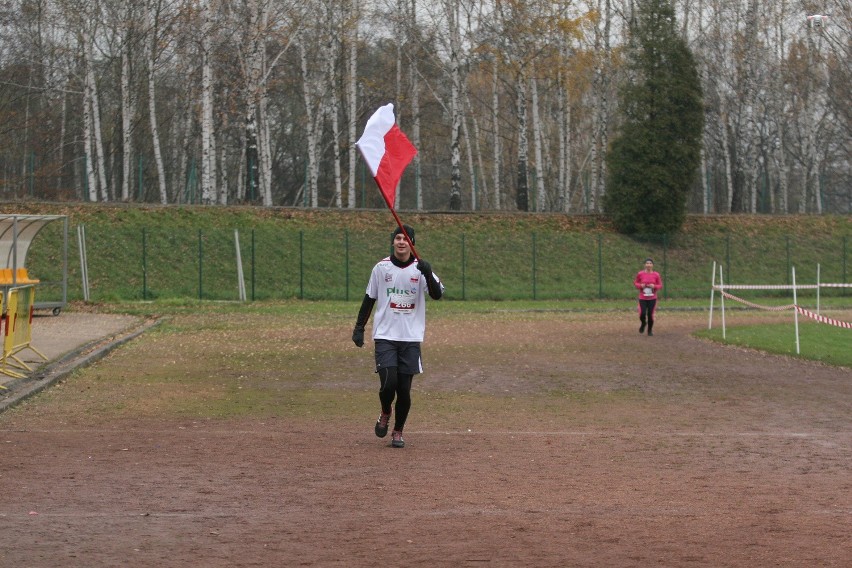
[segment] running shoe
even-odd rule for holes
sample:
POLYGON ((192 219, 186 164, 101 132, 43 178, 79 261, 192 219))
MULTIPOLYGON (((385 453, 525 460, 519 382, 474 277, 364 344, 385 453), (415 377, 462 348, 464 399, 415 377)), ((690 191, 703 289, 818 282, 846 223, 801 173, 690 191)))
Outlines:
POLYGON ((382 438, 386 436, 388 431, 388 426, 390 414, 386 414, 382 412, 377 420, 375 427, 375 433, 378 437, 382 438))
POLYGON ((403 448, 405 445, 402 435, 402 431, 394 430, 392 433, 392 446, 398 448, 403 448))

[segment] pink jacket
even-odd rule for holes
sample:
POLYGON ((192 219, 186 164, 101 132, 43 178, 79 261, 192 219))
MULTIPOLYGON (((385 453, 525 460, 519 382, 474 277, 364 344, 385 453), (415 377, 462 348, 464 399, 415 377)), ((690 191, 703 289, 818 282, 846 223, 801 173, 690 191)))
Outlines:
POLYGON ((634 285, 639 291, 639 299, 643 299, 648 300, 657 299, 657 292, 662 289, 663 285, 659 273, 655 271, 649 272, 643 270, 638 272, 634 280, 634 285), (653 290, 646 290, 647 284, 653 284, 654 286, 653 290))

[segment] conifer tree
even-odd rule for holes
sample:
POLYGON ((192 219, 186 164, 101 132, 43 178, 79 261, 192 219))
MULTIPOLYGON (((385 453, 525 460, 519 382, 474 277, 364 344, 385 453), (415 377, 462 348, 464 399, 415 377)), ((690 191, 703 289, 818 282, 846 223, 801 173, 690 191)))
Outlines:
POLYGON ((658 235, 674 233, 680 228, 685 218, 686 202, 691 186, 697 180, 704 117, 701 86, 695 61, 684 39, 678 34, 674 11, 670 0, 639 0, 635 19, 631 23, 631 36, 627 51, 628 79, 621 91, 621 110, 624 119, 621 131, 612 144, 608 158, 608 177, 604 206, 619 231, 626 234, 658 235))

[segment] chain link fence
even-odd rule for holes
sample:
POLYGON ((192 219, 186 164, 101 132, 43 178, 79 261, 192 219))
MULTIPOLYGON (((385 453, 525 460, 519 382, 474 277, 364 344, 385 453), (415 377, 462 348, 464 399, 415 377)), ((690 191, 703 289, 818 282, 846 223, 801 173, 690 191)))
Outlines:
MULTIPOLYGON (((687 236, 634 239, 612 234, 549 232, 452 233, 447 231, 430 231, 417 235, 417 248, 445 283, 447 300, 514 300, 605 299, 633 297, 632 281, 647 256, 653 258, 664 282, 663 298, 701 298, 710 292, 713 261, 722 265, 726 283, 789 284, 794 265, 799 283, 816 283, 818 266, 820 282, 848 283, 849 237, 802 239, 785 236, 736 239, 728 236, 687 236)), ((187 299, 231 301, 240 299, 235 230, 176 227, 170 230, 126 229, 88 224, 85 230, 90 299, 94 301, 187 299)), ((390 252, 390 234, 329 229, 249 228, 238 229, 246 300, 304 299, 361 301, 372 266, 390 252)), ((39 301, 47 301, 56 293, 50 283, 62 281, 59 227, 47 227, 34 243, 27 262, 30 273, 41 279, 39 301)), ((83 299, 78 243, 72 237, 68 257, 68 300, 83 299)), ((822 294, 847 294, 846 289, 822 294)))

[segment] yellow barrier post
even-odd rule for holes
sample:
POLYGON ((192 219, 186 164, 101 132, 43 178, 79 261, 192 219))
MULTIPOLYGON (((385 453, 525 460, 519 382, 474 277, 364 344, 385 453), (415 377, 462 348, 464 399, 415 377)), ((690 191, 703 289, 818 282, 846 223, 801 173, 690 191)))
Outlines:
MULTIPOLYGON (((19 373, 8 368, 7 365, 6 337, 8 334, 8 314, 9 310, 7 305, 7 313, 3 313, 3 295, 0 293, 0 333, 2 333, 3 339, 3 348, 0 352, 0 373, 13 378, 23 378, 25 375, 19 373)), ((9 390, 4 385, 0 385, 0 389, 9 390)))
POLYGON ((4 359, 7 364, 11 364, 17 368, 32 371, 30 367, 16 355, 27 349, 33 351, 45 361, 49 359, 31 344, 32 338, 32 320, 34 308, 34 286, 23 286, 10 290, 7 311, 4 341, 4 359), (9 363, 11 358, 15 363, 9 363))

